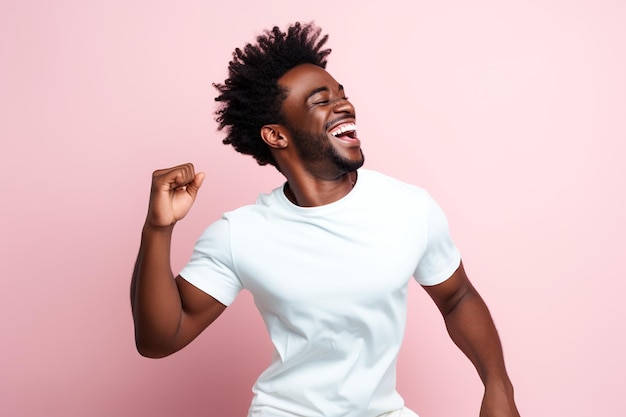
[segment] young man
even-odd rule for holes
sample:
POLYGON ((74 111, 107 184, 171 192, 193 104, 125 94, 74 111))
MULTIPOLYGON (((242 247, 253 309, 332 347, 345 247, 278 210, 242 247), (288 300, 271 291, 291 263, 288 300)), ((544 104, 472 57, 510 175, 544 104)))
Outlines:
POLYGON ((245 287, 253 294, 275 347, 272 363, 256 382, 249 417, 339 416, 343 417, 414 416, 396 391, 396 359, 404 335, 407 283, 414 276, 432 298, 443 315, 452 339, 474 364, 485 386, 481 417, 518 417, 511 383, 507 375, 499 339, 487 308, 465 274, 458 250, 450 238, 444 213, 423 189, 362 168, 364 160, 356 130, 355 110, 342 87, 325 69, 329 49, 322 49, 327 40, 315 26, 296 23, 283 33, 277 27, 257 37, 257 43, 235 51, 226 82, 215 86, 219 90, 217 120, 228 136, 223 141, 242 153, 252 155, 260 165, 272 164, 286 177, 286 183, 269 194, 260 196, 256 204, 229 212, 207 229, 197 242, 190 262, 174 280, 169 263, 172 229, 191 207, 204 178, 190 163, 154 172, 149 207, 130 291, 138 352, 148 357, 162 357, 180 350, 212 323, 245 287))

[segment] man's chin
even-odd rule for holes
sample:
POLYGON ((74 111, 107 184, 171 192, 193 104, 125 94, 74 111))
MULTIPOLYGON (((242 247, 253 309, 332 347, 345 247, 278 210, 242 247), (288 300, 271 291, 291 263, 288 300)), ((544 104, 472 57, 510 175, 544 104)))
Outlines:
POLYGON ((365 160, 363 155, 361 151, 361 158, 357 160, 342 159, 340 164, 339 164, 341 168, 347 172, 351 172, 355 171, 363 166, 365 160))

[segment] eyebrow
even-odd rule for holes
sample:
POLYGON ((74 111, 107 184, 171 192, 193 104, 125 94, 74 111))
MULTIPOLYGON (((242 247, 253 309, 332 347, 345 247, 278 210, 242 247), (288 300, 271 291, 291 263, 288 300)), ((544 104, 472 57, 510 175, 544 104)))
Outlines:
MULTIPOLYGON (((325 87, 319 87, 313 90, 308 94, 307 99, 307 100, 314 96, 315 94, 326 91, 330 91, 330 89, 329 88, 324 86, 325 87)), ((343 91, 344 89, 343 85, 339 84, 338 87, 338 91, 343 91)))

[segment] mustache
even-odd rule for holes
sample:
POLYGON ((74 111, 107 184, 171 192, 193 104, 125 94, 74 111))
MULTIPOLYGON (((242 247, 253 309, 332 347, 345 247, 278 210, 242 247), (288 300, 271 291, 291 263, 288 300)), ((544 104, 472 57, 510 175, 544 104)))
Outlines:
POLYGON ((330 121, 325 124, 325 130, 329 129, 333 126, 345 120, 356 120, 356 118, 355 114, 348 114, 337 118, 330 121))

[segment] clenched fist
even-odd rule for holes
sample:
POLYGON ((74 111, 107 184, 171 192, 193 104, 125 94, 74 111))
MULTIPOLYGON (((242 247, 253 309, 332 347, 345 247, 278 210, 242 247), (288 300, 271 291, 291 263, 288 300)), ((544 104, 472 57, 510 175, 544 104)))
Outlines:
POLYGON ((152 176, 152 185, 148 213, 146 220, 146 225, 153 227, 166 227, 171 226, 186 216, 194 202, 198 191, 205 177, 204 173, 195 173, 193 164, 188 163, 174 167, 155 171, 152 176))

